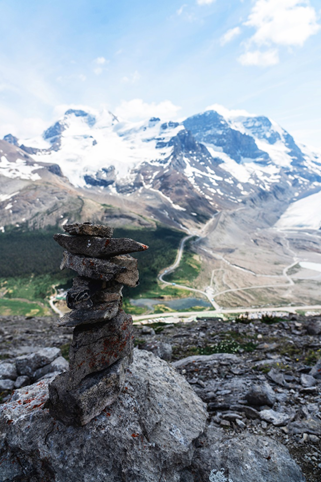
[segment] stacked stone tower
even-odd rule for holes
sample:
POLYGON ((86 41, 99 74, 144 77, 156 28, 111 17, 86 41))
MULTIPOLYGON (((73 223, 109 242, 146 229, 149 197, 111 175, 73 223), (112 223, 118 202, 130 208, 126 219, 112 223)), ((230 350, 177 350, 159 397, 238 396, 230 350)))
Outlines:
POLYGON ((128 253, 146 250, 147 246, 130 239, 122 239, 112 238, 113 228, 86 223, 80 224, 65 225, 64 230, 69 234, 56 234, 53 239, 65 248, 61 268, 70 268, 79 274, 74 280, 72 288, 67 292, 67 305, 72 311, 63 317, 61 325, 74 327, 73 338, 70 348, 70 370, 56 377, 49 387, 49 408, 52 415, 67 425, 84 425, 117 399, 124 380, 125 370, 132 361, 133 342, 132 327, 132 318, 122 310, 122 289, 124 284, 133 287, 138 284, 139 277, 136 258, 131 257, 128 253))

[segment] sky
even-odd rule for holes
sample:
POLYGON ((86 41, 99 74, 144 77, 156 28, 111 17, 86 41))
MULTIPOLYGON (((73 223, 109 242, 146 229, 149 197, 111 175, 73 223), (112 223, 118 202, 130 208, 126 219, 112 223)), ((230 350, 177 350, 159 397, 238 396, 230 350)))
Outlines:
POLYGON ((38 135, 70 107, 89 106, 95 109, 107 108, 123 119, 135 120, 157 116, 166 119, 179 119, 205 111, 209 105, 220 104, 229 109, 240 109, 272 118, 290 132, 297 141, 321 149, 321 0, 116 0, 0 0, 0 136, 11 133, 20 137, 31 137, 38 135))

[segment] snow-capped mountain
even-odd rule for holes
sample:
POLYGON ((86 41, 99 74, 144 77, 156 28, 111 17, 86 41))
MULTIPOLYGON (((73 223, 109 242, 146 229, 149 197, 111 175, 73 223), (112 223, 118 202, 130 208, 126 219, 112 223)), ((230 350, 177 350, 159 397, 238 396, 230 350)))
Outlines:
POLYGON ((173 210, 186 216, 210 217, 217 210, 233 207, 240 202, 253 202, 261 196, 283 196, 288 204, 309 191, 321 189, 321 156, 295 143, 293 137, 277 124, 264 116, 256 116, 245 113, 234 113, 220 107, 188 118, 180 122, 165 122, 155 117, 145 121, 135 123, 121 120, 108 111, 80 110, 68 109, 64 116, 46 130, 41 137, 30 139, 18 139, 9 133, 3 140, 35 163, 27 169, 25 161, 17 157, 15 163, 9 162, 4 152, 1 157, 0 175, 9 178, 17 177, 23 179, 28 169, 29 181, 37 181, 37 166, 56 166, 58 176, 65 176, 73 188, 108 196, 120 197, 133 196, 144 199, 157 194, 167 207, 173 210))

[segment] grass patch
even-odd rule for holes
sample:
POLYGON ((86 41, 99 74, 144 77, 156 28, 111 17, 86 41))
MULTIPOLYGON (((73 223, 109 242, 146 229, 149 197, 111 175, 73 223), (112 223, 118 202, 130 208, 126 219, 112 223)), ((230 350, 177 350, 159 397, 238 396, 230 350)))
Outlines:
POLYGON ((305 355, 304 361, 306 365, 312 366, 316 364, 320 358, 321 356, 321 351, 320 349, 316 351, 309 349, 305 355))
POLYGON ((2 298, 0 301, 0 316, 10 316, 14 315, 27 316, 46 316, 51 314, 49 307, 45 306, 35 302, 30 302, 12 299, 6 299, 2 298))
POLYGON ((129 300, 125 299, 123 299, 123 308, 128 314, 135 315, 143 315, 148 312, 148 311, 147 307, 141 306, 135 306, 130 304, 129 300))
POLYGON ((65 344, 61 346, 60 347, 61 353, 64 358, 69 362, 69 352, 70 344, 68 343, 66 344, 65 344))
POLYGON ((214 345, 208 345, 205 347, 199 349, 199 354, 204 355, 209 355, 217 353, 237 353, 241 350, 248 352, 252 352, 256 349, 257 345, 251 342, 246 342, 248 343, 241 344, 234 340, 235 341, 223 341, 218 343, 214 345))
POLYGON ((198 255, 191 251, 191 244, 192 240, 188 240, 190 241, 185 245, 184 250, 180 264, 175 270, 164 277, 168 282, 174 282, 187 285, 190 285, 193 280, 198 276, 201 270, 201 264, 198 255))

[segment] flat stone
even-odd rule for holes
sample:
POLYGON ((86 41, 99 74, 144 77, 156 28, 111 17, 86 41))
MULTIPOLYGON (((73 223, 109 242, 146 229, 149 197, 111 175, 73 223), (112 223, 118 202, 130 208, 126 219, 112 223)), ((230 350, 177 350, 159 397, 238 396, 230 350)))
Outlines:
POLYGON ((14 387, 16 389, 18 389, 25 386, 29 385, 31 381, 29 377, 27 376, 20 376, 15 380, 14 387))
POLYGON ((12 390, 14 387, 14 381, 9 379, 1 379, 0 382, 0 391, 5 390, 12 390))
POLYGON ((104 302, 108 303, 114 301, 122 301, 122 291, 123 285, 115 281, 107 283, 106 281, 96 280, 83 277, 76 277, 73 281, 73 286, 67 293, 66 300, 67 306, 71 309, 88 309, 94 306, 94 304, 104 303, 104 302))
POLYGON ((111 258, 112 262, 118 265, 126 268, 126 271, 117 275, 114 279, 119 283, 127 285, 131 287, 136 287, 139 283, 138 260, 134 258, 129 255, 122 255, 111 258))
POLYGON ((53 236, 55 241, 69 252, 73 254, 84 255, 93 258, 99 258, 106 259, 118 255, 147 250, 148 246, 127 238, 102 238, 86 236, 70 236, 62 234, 56 234, 53 236))
POLYGON ((313 376, 305 374, 302 373, 300 377, 300 382, 302 386, 306 388, 315 386, 316 384, 316 380, 313 376))
POLYGON ((102 225, 87 223, 75 223, 73 224, 67 224, 63 226, 64 230, 71 235, 90 236, 112 238, 114 229, 111 227, 102 225))
POLYGON ((309 335, 320 335, 321 333, 321 319, 317 319, 310 322, 307 327, 307 331, 309 335))
POLYGON ((67 291, 66 300, 67 306, 71 309, 87 309, 93 307, 93 302, 92 298, 94 294, 100 291, 106 283, 105 281, 97 280, 93 280, 89 278, 80 277, 76 277, 73 281, 73 285, 71 289, 67 291))
POLYGON ((60 349, 55 347, 49 348, 44 348, 36 352, 29 355, 23 356, 16 358, 16 365, 17 371, 19 375, 24 375, 32 377, 34 373, 37 369, 49 364, 55 360, 61 353, 60 349))
POLYGON ((186 482, 281 482, 305 482, 305 478, 302 473, 300 468, 292 458, 286 447, 277 441, 265 436, 257 436, 246 433, 229 436, 227 432, 211 424, 198 440, 191 468, 192 477, 179 480, 186 482))
POLYGON ((309 415, 308 417, 302 420, 297 420, 290 423, 289 423, 288 427, 290 435, 291 434, 301 434, 305 433, 317 435, 321 435, 321 422, 319 418, 315 416, 309 415))
POLYGON ((246 399, 250 405, 259 406, 268 405, 273 406, 276 400, 276 396, 271 386, 266 382, 259 385, 257 384, 252 386, 248 392, 245 396, 246 399))
POLYGON ((180 368, 190 364, 199 363, 206 363, 228 361, 228 362, 237 363, 241 362, 241 358, 237 356, 232 354, 222 353, 207 355, 200 355, 190 356, 174 362, 172 365, 176 368, 180 368))
POLYGON ((314 377, 316 379, 321 379, 321 359, 319 359, 315 365, 311 370, 309 374, 310 375, 314 377))
POLYGON ((103 370, 111 365, 121 358, 127 356, 131 361, 133 347, 132 322, 132 317, 121 310, 117 316, 108 322, 98 323, 90 326, 88 325, 77 326, 74 331, 73 340, 71 344, 69 353, 71 377, 75 385, 88 374, 103 370))
POLYGON ((8 379, 15 380, 17 377, 18 376, 15 364, 13 363, 4 362, 0 364, 0 379, 8 379))
POLYGON ((66 314, 60 320, 59 326, 75 326, 93 324, 98 323, 104 321, 108 321, 116 316, 120 308, 121 304, 121 300, 113 301, 109 303, 103 303, 95 305, 90 309, 79 309, 66 314))
POLYGON ((67 251, 64 251, 63 255, 63 259, 61 264, 60 269, 69 268, 77 272, 81 277, 85 277, 99 280, 110 281, 114 279, 116 275, 126 271, 126 267, 119 266, 109 261, 100 259, 71 254, 67 251))
POLYGON ((260 417, 260 412, 255 409, 251 407, 245 406, 247 405, 243 405, 239 404, 241 405, 232 405, 231 404, 230 409, 234 411, 238 411, 243 412, 248 419, 259 419, 260 417))
POLYGON ((271 409, 272 410, 262 410, 260 413, 260 418, 265 421, 273 424, 273 425, 278 427, 287 425, 287 424, 290 420, 291 416, 289 414, 281 412, 277 412, 271 409))
POLYGON ((110 367, 100 372, 91 374, 82 380, 78 386, 70 386, 70 371, 57 376, 49 386, 49 394, 50 400, 49 405, 49 409, 51 416, 61 421, 66 425, 83 426, 99 415, 102 411, 116 400, 124 383, 125 375, 125 368, 127 368, 129 362, 128 358, 123 358, 110 367))
POLYGON ((64 357, 60 356, 57 358, 51 363, 35 371, 32 378, 35 380, 37 380, 43 377, 47 374, 56 372, 61 373, 67 371, 69 368, 69 363, 64 357))
POLYGON ((283 387, 289 386, 285 379, 283 373, 282 373, 277 370, 273 368, 268 372, 268 374, 267 375, 269 379, 273 381, 275 383, 283 387))

